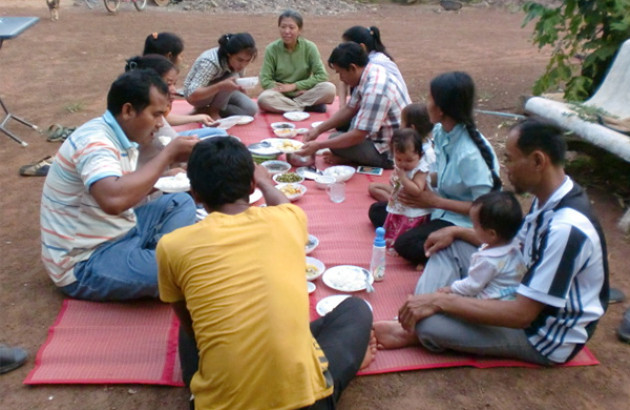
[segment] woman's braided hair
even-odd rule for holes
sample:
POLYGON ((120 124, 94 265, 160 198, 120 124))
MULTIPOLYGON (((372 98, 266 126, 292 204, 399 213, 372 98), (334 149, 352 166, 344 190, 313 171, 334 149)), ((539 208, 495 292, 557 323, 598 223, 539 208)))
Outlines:
POLYGON ((443 113, 457 122, 464 125, 472 141, 474 142, 492 175, 493 185, 492 190, 500 190, 502 186, 501 180, 494 167, 492 151, 484 141, 475 124, 473 117, 473 109, 475 94, 475 87, 472 79, 466 72, 448 72, 435 77, 430 84, 430 89, 431 95, 435 103, 443 113))

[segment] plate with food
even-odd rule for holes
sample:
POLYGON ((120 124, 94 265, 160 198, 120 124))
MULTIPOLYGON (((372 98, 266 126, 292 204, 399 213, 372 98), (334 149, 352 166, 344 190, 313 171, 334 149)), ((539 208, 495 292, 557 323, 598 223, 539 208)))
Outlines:
POLYGON ((258 188, 257 187, 251 195, 250 193, 249 199, 249 203, 252 204, 260 200, 263 196, 262 191, 258 188))
POLYGON ((302 111, 291 111, 283 113, 285 114, 282 115, 287 119, 291 121, 302 121, 308 119, 310 116, 310 114, 306 112, 302 111))
POLYGON ((288 162, 277 160, 268 160, 270 161, 265 161, 260 164, 266 168, 269 174, 273 175, 290 171, 291 166, 288 162))
POLYGON ((340 265, 328 269, 323 275, 322 278, 323 282, 329 287, 336 290, 344 292, 356 292, 366 289, 366 280, 369 280, 370 284, 374 282, 374 279, 367 269, 351 265, 340 265))
POLYGON ((285 173, 280 173, 273 175, 272 179, 278 184, 283 183, 302 183, 304 180, 304 178, 296 173, 292 172, 283 172, 285 173))
POLYGON ((154 184, 154 188, 166 193, 172 193, 185 192, 190 190, 190 182, 186 174, 182 172, 172 176, 167 176, 159 178, 157 182, 154 184))
MULTIPOLYGON (((324 298, 319 301, 316 306, 316 311, 319 316, 324 316, 329 313, 347 298, 351 297, 351 295, 345 294, 341 294, 339 295, 332 295, 324 298)), ((368 306, 373 311, 371 304, 365 300, 362 299, 368 306)))
POLYGON ((295 124, 288 122, 275 122, 270 124, 271 128, 275 130, 278 129, 295 129, 295 124))
POLYGON ((326 269, 324 263, 317 259, 312 257, 306 256, 306 279, 310 281, 315 280, 323 274, 326 269))
POLYGON ((297 134, 297 133, 296 129, 292 128, 276 128, 278 129, 273 129, 274 134, 278 137, 281 138, 294 138, 297 134))
POLYGON ((311 234, 308 235, 308 240, 305 246, 305 250, 306 254, 308 254, 312 252, 319 244, 319 239, 315 236, 311 234))
POLYGON ((275 149, 284 153, 291 153, 297 151, 303 147, 304 143, 300 141, 283 138, 278 138, 274 139, 266 139, 261 142, 267 143, 275 149))
POLYGON ((280 190, 290 201, 295 201, 302 197, 306 193, 307 189, 304 185, 297 183, 284 183, 276 185, 276 188, 280 190))
POLYGON ((356 170, 355 168, 350 166, 344 165, 338 165, 336 166, 332 166, 324 170, 323 173, 324 175, 331 176, 335 178, 336 182, 345 182, 351 178, 355 174, 356 170))

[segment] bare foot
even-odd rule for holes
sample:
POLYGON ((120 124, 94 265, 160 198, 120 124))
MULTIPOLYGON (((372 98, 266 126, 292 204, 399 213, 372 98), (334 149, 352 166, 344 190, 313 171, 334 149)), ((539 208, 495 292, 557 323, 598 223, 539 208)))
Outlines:
POLYGON ((397 349, 409 346, 418 345, 419 341, 415 333, 409 332, 403 329, 399 322, 395 321, 380 321, 374 323, 373 327, 377 342, 377 348, 381 350, 397 349))
POLYGON ((372 330, 370 336, 370 337, 364 358, 361 364, 360 369, 361 370, 369 366, 374 359, 377 352, 377 341, 374 330, 372 330))

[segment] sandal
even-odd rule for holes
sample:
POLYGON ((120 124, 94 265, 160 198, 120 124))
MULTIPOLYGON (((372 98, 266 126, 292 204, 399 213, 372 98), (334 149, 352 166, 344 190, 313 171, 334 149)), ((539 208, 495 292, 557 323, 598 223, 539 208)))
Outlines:
POLYGON ((77 127, 65 127, 59 124, 53 124, 46 130, 47 140, 49 142, 61 142, 65 140, 77 127))
POLYGON ((48 156, 36 162, 22 166, 19 170, 19 174, 22 176, 46 176, 48 172, 53 160, 51 156, 48 156))

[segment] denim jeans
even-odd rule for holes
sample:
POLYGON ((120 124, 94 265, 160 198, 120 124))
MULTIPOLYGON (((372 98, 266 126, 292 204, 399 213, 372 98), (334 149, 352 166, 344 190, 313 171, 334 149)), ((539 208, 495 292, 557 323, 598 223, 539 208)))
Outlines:
POLYGON ((92 254, 90 258, 75 265, 74 272, 77 281, 67 286, 60 288, 63 293, 74 298, 98 301, 119 301, 158 296, 157 279, 157 262, 155 256, 155 249, 158 241, 163 235, 181 227, 194 224, 196 209, 193 199, 186 193, 164 195, 136 209, 137 223, 127 234, 120 238, 103 243, 92 254))

